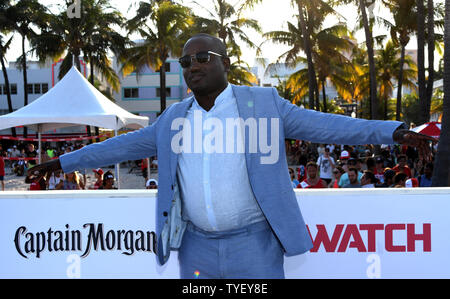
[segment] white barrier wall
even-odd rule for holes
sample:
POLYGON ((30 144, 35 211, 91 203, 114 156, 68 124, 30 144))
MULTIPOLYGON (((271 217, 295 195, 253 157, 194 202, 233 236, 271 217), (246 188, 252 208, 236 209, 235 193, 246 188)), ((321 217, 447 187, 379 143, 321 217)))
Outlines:
MULTIPOLYGON (((154 251, 156 239, 154 223, 156 192, 149 190, 127 190, 103 191, 5 192, 0 193, 0 278, 178 278, 178 262, 176 252, 172 252, 169 262, 161 267, 156 262, 154 251)), ((287 278, 450 278, 450 188, 426 188, 404 189, 382 189, 296 190, 297 198, 314 243, 314 249, 303 255, 285 258, 285 272, 287 278)))

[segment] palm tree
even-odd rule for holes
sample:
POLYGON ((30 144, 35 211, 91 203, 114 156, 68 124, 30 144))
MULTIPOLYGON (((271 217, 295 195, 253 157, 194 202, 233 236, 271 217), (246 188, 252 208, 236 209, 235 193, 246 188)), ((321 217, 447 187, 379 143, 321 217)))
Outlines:
MULTIPOLYGON (((309 93, 310 109, 314 109, 314 101, 318 96, 318 92, 316 93, 317 88, 317 84, 315 71, 314 66, 312 59, 312 54, 311 49, 309 32, 307 28, 303 8, 303 1, 297 0, 297 5, 299 16, 298 14, 299 27, 301 29, 303 40, 303 48, 305 52, 307 57, 308 73, 308 87, 309 93)), ((316 101, 316 109, 319 109, 318 105, 318 101, 316 101)))
POLYGON ((311 9, 309 14, 308 29, 309 36, 308 41, 310 49, 311 63, 308 58, 299 57, 298 55, 301 50, 306 53, 304 40, 300 22, 297 28, 293 23, 288 22, 288 31, 276 31, 268 32, 263 35, 268 40, 289 45, 291 49, 281 55, 279 59, 285 58, 288 65, 295 66, 299 63, 307 64, 307 67, 298 71, 291 75, 286 84, 294 91, 294 98, 297 103, 308 91, 309 95, 309 109, 319 109, 318 94, 319 85, 322 89, 323 101, 323 109, 327 112, 327 105, 326 96, 324 91, 326 79, 330 79, 335 86, 341 87, 347 81, 343 77, 351 68, 351 62, 345 57, 345 53, 349 53, 354 46, 353 42, 348 39, 349 33, 347 29, 343 24, 339 24, 323 29, 322 25, 325 15, 333 12, 327 5, 321 10, 316 12, 311 9), (313 68, 313 73, 310 68, 311 64, 313 68), (309 79, 314 75, 313 80, 309 79))
POLYGON ((428 115, 430 112, 431 100, 433 92, 434 74, 434 54, 435 50, 434 17, 435 12, 434 11, 434 7, 433 0, 427 0, 427 36, 428 58, 428 74, 426 90, 427 99, 427 103, 428 115))
POLYGON ((439 141, 437 154, 435 159, 433 176, 432 179, 432 186, 437 187, 450 186, 450 34, 449 30, 450 26, 450 0, 446 0, 445 3, 444 50, 444 97, 443 106, 442 127, 439 141))
MULTIPOLYGON (((120 13, 110 7, 107 0, 82 0, 81 6, 82 8, 81 18, 69 18, 66 12, 68 8, 61 5, 60 13, 51 17, 47 25, 42 31, 42 33, 31 40, 32 50, 42 61, 49 57, 55 60, 63 59, 58 76, 61 79, 70 69, 74 61, 76 66, 80 70, 81 67, 79 58, 82 54, 87 62, 91 63, 91 67, 97 68, 110 85, 117 91, 119 90, 119 80, 112 67, 108 56, 109 50, 118 55, 124 52, 125 47, 128 43, 127 39, 119 34, 114 30, 114 26, 123 26, 124 20, 120 13)), ((65 2, 68 7, 71 3, 65 2)))
POLYGON ((325 17, 331 13, 335 13, 333 9, 321 0, 319 0, 308 3, 299 0, 293 2, 297 9, 298 13, 296 17, 297 24, 287 21, 287 31, 273 31, 263 34, 267 41, 271 40, 273 42, 287 45, 291 48, 280 56, 278 60, 284 58, 287 64, 294 67, 300 62, 304 63, 308 66, 304 69, 299 71, 289 79, 287 84, 294 90, 296 103, 305 95, 307 90, 309 97, 309 109, 319 109, 319 96, 316 72, 313 55, 313 51, 314 45, 311 41, 315 41, 312 35, 320 30, 325 17), (304 52, 306 56, 306 60, 299 56, 300 52, 304 52))
POLYGON ((424 0, 416 0, 417 10, 417 53, 418 75, 418 82, 419 96, 419 100, 421 104, 422 111, 421 123, 426 123, 429 119, 429 115, 427 107, 426 88, 426 82, 424 60, 425 31, 425 17, 424 0))
MULTIPOLYGON (((95 67, 117 93, 118 92, 120 83, 118 76, 112 67, 112 63, 108 57, 110 51, 117 55, 122 54, 128 42, 127 38, 122 36, 114 30, 114 25, 119 27, 124 23, 124 19, 119 12, 113 9, 109 5, 107 0, 83 0, 81 4, 82 9, 81 18, 69 18, 66 13, 68 6, 72 4, 68 2, 61 6, 60 14, 52 15, 47 24, 43 29, 41 34, 31 39, 32 50, 42 61, 49 57, 55 60, 64 59, 59 69, 58 78, 61 79, 69 71, 73 64, 81 71, 79 56, 84 55, 84 60, 89 62, 91 70, 91 84, 95 85, 93 75, 95 67)), ((91 135, 91 130, 90 126, 85 126, 89 137, 91 135)), ((99 128, 95 128, 97 136, 99 128)))
POLYGON ((403 81, 403 74, 405 51, 406 47, 410 40, 410 36, 416 31, 417 19, 415 8, 415 0, 383 0, 383 3, 390 9, 394 22, 392 23, 386 19, 380 18, 382 23, 391 31, 391 38, 394 43, 399 45, 401 49, 400 60, 400 67, 398 77, 396 113, 396 120, 399 121, 401 114, 402 87, 403 81))
MULTIPOLYGON (((9 48, 13 38, 13 36, 11 37, 4 43, 4 36, 0 34, 0 62, 2 67, 2 71, 4 79, 4 83, 7 100, 8 110, 10 113, 13 112, 12 102, 11 95, 9 79, 5 64, 6 60, 5 55, 9 48)), ((7 9, 11 6, 11 2, 8 0, 2 0, 0 3, 0 26, 2 33, 10 33, 13 29, 13 24, 9 19, 6 13, 7 9)), ((12 127, 11 130, 12 136, 17 137, 15 127, 12 127)))
MULTIPOLYGON (((377 97, 377 91, 376 70, 374 56, 373 37, 372 33, 371 26, 368 19, 366 9, 366 0, 359 0, 359 6, 361 13, 361 17, 363 24, 366 39, 366 43, 368 58, 369 69, 370 85, 370 95, 371 119, 379 119, 378 110, 379 103, 377 97)), ((372 2, 373 5, 374 0, 372 2)))
POLYGON ((133 47, 127 49, 126 54, 122 55, 120 58, 123 63, 122 69, 125 76, 134 71, 138 74, 148 65, 160 72, 160 114, 166 109, 166 62, 170 55, 175 56, 180 56, 182 51, 182 47, 187 38, 192 22, 190 12, 188 8, 168 0, 151 0, 149 3, 140 1, 136 16, 128 21, 128 29, 130 33, 137 32, 142 36, 143 42, 136 43, 133 47))
POLYGON ((206 33, 219 37, 227 47, 227 53, 232 62, 228 76, 228 82, 241 85, 253 85, 257 83, 257 79, 255 75, 249 71, 249 65, 241 60, 242 52, 237 40, 243 42, 248 48, 260 50, 257 46, 246 33, 245 29, 251 29, 258 33, 262 32, 257 20, 243 17, 242 13, 245 8, 251 7, 261 0, 250 0, 238 1, 234 6, 223 0, 213 0, 214 9, 210 10, 194 1, 195 4, 203 9, 209 16, 209 18, 194 16, 194 22, 192 29, 192 33, 206 33))
MULTIPOLYGON (((23 76, 24 100, 24 106, 28 105, 28 92, 27 88, 28 84, 27 79, 27 64, 25 44, 26 40, 33 38, 36 34, 33 28, 34 24, 41 27, 44 26, 47 19, 46 7, 38 2, 38 0, 20 0, 14 5, 9 7, 6 12, 7 16, 13 27, 14 31, 18 32, 21 36, 22 55, 18 59, 21 65, 23 76)), ((27 138, 27 128, 24 126, 23 136, 27 138)))
MULTIPOLYGON (((417 69, 415 64, 411 57, 407 55, 402 55, 398 52, 403 52, 404 50, 398 48, 394 42, 391 40, 386 43, 384 48, 378 51, 375 58, 377 73, 377 79, 379 86, 379 94, 380 98, 384 104, 384 120, 388 119, 388 102, 392 95, 394 87, 394 81, 400 82, 401 79, 404 85, 413 90, 416 90, 415 80, 417 69), (404 65, 406 65, 406 69, 404 69, 404 65)), ((400 116, 400 111, 397 109, 398 119, 400 116)), ((401 86, 399 82, 397 86, 401 86)), ((397 100, 397 107, 399 102, 397 100)))
MULTIPOLYGON (((3 44, 3 38, 4 37, 0 36, 0 62, 2 67, 2 71, 4 79, 4 86, 7 98, 8 109, 9 113, 13 112, 12 102, 11 95, 9 79, 5 63, 5 55, 10 45, 13 38, 12 36, 7 42, 3 44)), ((16 138, 16 132, 15 127, 12 127, 11 130, 12 136, 16 138)))

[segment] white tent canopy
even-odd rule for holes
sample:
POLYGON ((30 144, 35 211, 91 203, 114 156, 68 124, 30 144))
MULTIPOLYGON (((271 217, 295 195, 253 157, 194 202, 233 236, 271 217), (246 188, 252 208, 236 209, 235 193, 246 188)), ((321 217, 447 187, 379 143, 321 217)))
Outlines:
POLYGON ((112 102, 87 81, 75 67, 72 67, 68 73, 52 88, 48 92, 29 104, 16 111, 0 117, 0 130, 23 125, 29 127, 35 131, 42 133, 58 128, 80 125, 88 125, 110 129, 117 130, 124 127, 135 129, 148 126, 148 117, 137 116, 129 112, 112 102))
MULTIPOLYGON (((68 73, 51 89, 45 94, 29 104, 16 111, 0 117, 0 130, 6 129, 11 127, 26 126, 39 133, 39 148, 41 151, 41 134, 54 129, 79 125, 87 125, 105 128, 115 130, 116 136, 119 129, 124 127, 135 129, 147 126, 149 121, 148 117, 137 116, 129 112, 112 102, 87 81, 75 67, 72 67, 68 73)), ((119 176, 119 165, 116 165, 116 178, 120 189, 119 176)), ((39 164, 41 161, 41 155, 39 155, 39 164)))

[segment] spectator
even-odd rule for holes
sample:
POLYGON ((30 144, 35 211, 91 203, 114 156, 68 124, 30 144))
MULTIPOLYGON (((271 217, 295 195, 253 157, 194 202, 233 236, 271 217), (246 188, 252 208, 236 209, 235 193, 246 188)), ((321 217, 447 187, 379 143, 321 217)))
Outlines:
POLYGON ((31 191, 40 190, 46 190, 46 183, 45 179, 43 175, 41 175, 39 171, 35 171, 34 173, 30 175, 25 178, 25 183, 30 184, 29 190, 31 191))
POLYGON ((333 171, 334 178, 332 182, 330 183, 329 188, 332 186, 332 188, 339 188, 339 181, 341 177, 345 172, 345 170, 340 166, 336 166, 334 170, 333 171))
POLYGON ((109 171, 107 171, 103 176, 103 185, 98 189, 116 189, 118 188, 114 187, 114 175, 109 171))
POLYGON ((50 190, 56 190, 56 186, 62 181, 64 180, 64 176, 61 170, 56 170, 58 171, 52 172, 47 174, 46 183, 47 181, 47 189, 50 190))
POLYGON ((419 183, 419 187, 431 187, 432 185, 432 178, 433 170, 434 168, 433 163, 427 163, 424 168, 424 174, 420 175, 417 179, 419 183))
MULTIPOLYGON (((356 159, 352 158, 349 158, 347 162, 347 169, 354 168, 357 170, 357 178, 359 184, 361 178, 363 174, 356 168, 358 163, 356 159)), ((351 184, 348 173, 348 170, 346 173, 342 175, 339 182, 339 186, 342 187, 348 184, 351 184)))
POLYGON ((158 182, 154 179, 149 179, 146 184, 146 189, 157 189, 158 187, 158 182))
MULTIPOLYGON (((288 167, 289 173, 293 187, 293 188, 297 188, 297 187, 299 183, 300 182, 296 179, 295 178, 295 173, 293 168, 289 167, 289 169, 288 167)), ((147 183, 148 185, 148 180, 147 183)))
POLYGON ((321 179, 318 175, 318 167, 316 163, 314 162, 308 162, 306 166, 306 169, 308 177, 297 186, 297 188, 327 188, 326 182, 321 179))
POLYGON ((411 179, 407 179, 405 183, 405 187, 408 188, 412 188, 419 187, 419 184, 417 178, 409 178, 411 179))
POLYGON ((5 173, 5 165, 4 160, 2 155, 0 155, 0 182, 3 192, 5 189, 4 179, 5 173))
POLYGON ((373 172, 369 170, 366 170, 361 178, 361 187, 364 188, 375 188, 375 184, 378 182, 373 172))
POLYGON ((401 188, 405 187, 405 183, 408 178, 406 174, 402 172, 398 172, 394 177, 394 188, 401 188))
POLYGON ((410 178, 412 177, 410 168, 408 167, 407 163, 407 159, 406 155, 402 155, 399 155, 397 159, 398 164, 394 167, 392 169, 397 173, 404 173, 406 174, 408 178, 410 178))
MULTIPOLYGON (((358 171, 355 167, 351 167, 347 172, 349 183, 342 186, 344 187, 341 188, 361 188, 361 186, 358 180, 358 171)), ((342 182, 342 177, 341 180, 342 182)))
POLYGON ((150 158, 150 168, 153 169, 157 169, 158 167, 158 163, 157 156, 150 158))
POLYGON ((61 181, 56 187, 57 190, 81 190, 82 188, 80 182, 80 178, 77 171, 73 172, 64 174, 64 180, 61 181))
POLYGON ((374 174, 377 179, 381 184, 384 183, 384 162, 382 157, 381 156, 375 158, 375 167, 374 174))
POLYGON ((96 180, 96 181, 92 187, 89 187, 89 189, 94 190, 99 189, 102 185, 103 187, 103 173, 104 173, 102 169, 100 168, 98 168, 93 170, 96 180))
POLYGON ((394 176, 397 174, 391 169, 386 169, 384 173, 384 181, 382 184, 375 186, 378 187, 383 188, 387 188, 394 187, 394 176))
POLYGON ((297 169, 297 180, 300 182, 306 179, 307 176, 305 167, 302 163, 297 169))
MULTIPOLYGON (((28 158, 37 158, 38 154, 37 151, 36 151, 33 143, 29 143, 27 146, 26 155, 24 155, 28 158)), ((35 160, 31 159, 33 160, 28 160, 27 165, 26 165, 28 169, 36 165, 36 160, 35 160)))
POLYGON ((145 159, 142 159, 141 164, 141 171, 142 175, 144 178, 145 182, 147 181, 148 175, 148 162, 147 158, 143 158, 145 159))
POLYGON ((324 148, 323 155, 322 155, 318 158, 317 163, 319 165, 320 169, 320 178, 325 181, 328 186, 331 182, 333 177, 332 172, 335 166, 335 162, 333 158, 330 155, 330 149, 328 148, 324 148))

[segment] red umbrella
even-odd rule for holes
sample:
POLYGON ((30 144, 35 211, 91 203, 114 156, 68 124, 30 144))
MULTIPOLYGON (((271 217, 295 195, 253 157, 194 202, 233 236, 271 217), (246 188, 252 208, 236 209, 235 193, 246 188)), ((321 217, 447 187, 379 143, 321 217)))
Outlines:
POLYGON ((428 122, 424 124, 416 127, 411 130, 425 135, 427 135, 435 138, 439 138, 441 130, 441 123, 439 122, 428 122))

